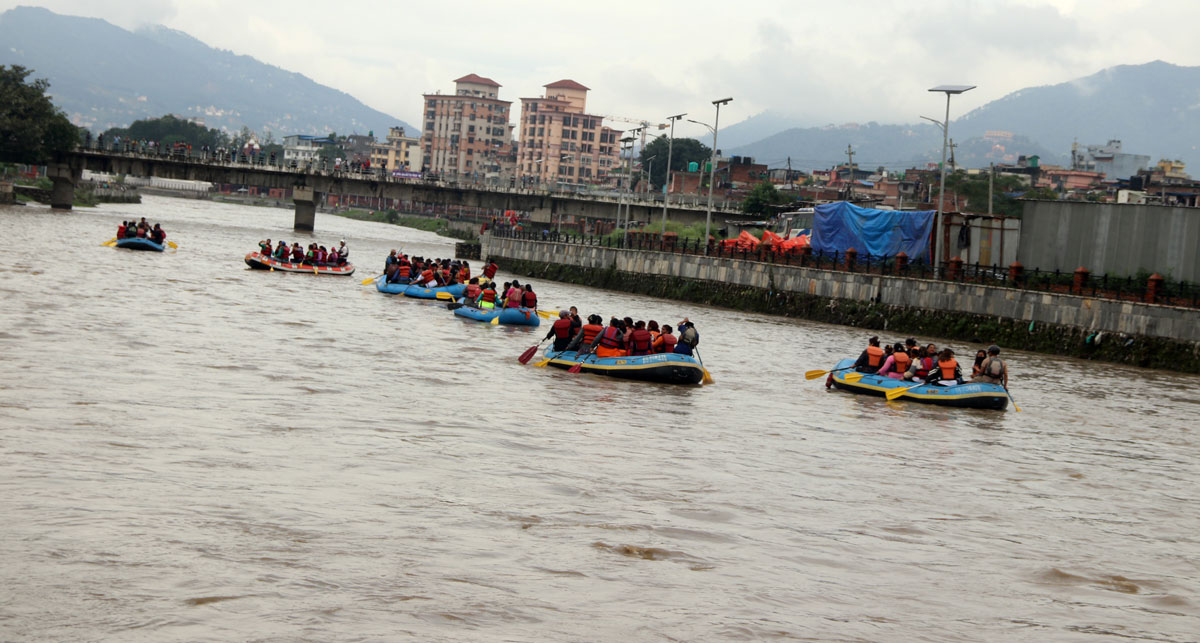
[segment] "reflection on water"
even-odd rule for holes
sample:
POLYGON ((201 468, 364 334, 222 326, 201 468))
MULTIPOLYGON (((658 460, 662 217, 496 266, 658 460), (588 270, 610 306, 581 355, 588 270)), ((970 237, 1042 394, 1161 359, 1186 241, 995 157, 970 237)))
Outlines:
POLYGON ((57 213, 38 207, 0 209, 0 228, 10 250, 0 268, 0 356, 8 374, 0 383, 0 542, 0 640, 752 640, 783 638, 863 640, 1079 640, 1103 635, 1173 641, 1196 640, 1197 614, 1196 421, 1198 378, 1008 351, 1020 413, 950 410, 828 391, 802 374, 858 352, 867 334, 856 329, 774 318, 532 279, 545 305, 672 323, 686 316, 698 322, 703 359, 718 383, 704 388, 640 384, 517 364, 516 358, 547 330, 497 327, 454 318, 441 304, 381 295, 358 281, 378 272, 390 247, 434 258, 452 253, 452 243, 429 233, 320 215, 315 235, 292 232, 290 211, 147 197, 144 204, 57 213), (262 238, 326 244, 346 238, 359 272, 347 279, 249 271, 241 258, 262 238), (179 251, 139 254, 103 247, 123 217, 161 221, 179 251))

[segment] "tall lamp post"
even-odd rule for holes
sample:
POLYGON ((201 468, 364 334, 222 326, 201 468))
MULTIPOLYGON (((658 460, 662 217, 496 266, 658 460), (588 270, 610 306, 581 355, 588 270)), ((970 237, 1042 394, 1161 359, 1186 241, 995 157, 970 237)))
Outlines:
POLYGON ((667 117, 670 121, 670 127, 667 162, 663 193, 662 229, 660 234, 665 235, 666 231, 667 214, 668 208, 670 179, 673 142, 673 130, 675 121, 683 118, 687 113, 667 117))
POLYGON ((620 139, 621 146, 621 150, 628 152, 626 164, 625 181, 625 189, 619 193, 618 214, 617 220, 619 226, 621 222, 621 201, 625 200, 626 194, 628 194, 628 200, 626 207, 625 223, 623 227, 623 244, 627 246, 628 236, 628 227, 630 216, 630 208, 632 200, 632 189, 631 185, 632 173, 632 163, 633 143, 635 140, 633 136, 628 136, 620 139))
POLYGON ((939 255, 943 221, 945 180, 946 176, 946 160, 948 145, 949 109, 951 96, 955 94, 961 94, 977 87, 968 85, 942 85, 927 90, 931 92, 941 92, 946 94, 946 102, 945 119, 942 123, 943 137, 943 146, 940 170, 939 197, 934 234, 934 248, 933 261, 934 275, 938 274, 940 255, 939 255))
POLYGON ((713 145, 710 166, 710 181, 708 193, 706 212, 705 245, 705 255, 708 255, 709 242, 713 197, 713 186, 716 166, 717 138, 719 127, 719 111, 721 106, 732 101, 732 97, 712 101, 716 110, 713 128, 713 145))

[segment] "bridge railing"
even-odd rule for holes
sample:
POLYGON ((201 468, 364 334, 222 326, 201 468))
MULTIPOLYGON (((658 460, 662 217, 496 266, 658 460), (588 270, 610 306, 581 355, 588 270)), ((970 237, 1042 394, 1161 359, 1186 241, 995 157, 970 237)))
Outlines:
MULTIPOLYGON (((638 193, 621 193, 611 190, 586 191, 497 184, 485 178, 459 179, 448 180, 432 174, 426 174, 420 178, 394 176, 383 168, 359 168, 344 164, 338 167, 323 160, 318 162, 283 159, 271 154, 246 154, 220 149, 214 150, 185 147, 170 147, 139 141, 107 141, 92 140, 78 151, 143 160, 164 160, 215 165, 232 168, 284 172, 294 174, 376 181, 387 183, 468 189, 494 193, 572 198, 614 203, 631 203, 641 206, 662 206, 661 195, 638 193)), ((705 202, 701 197, 673 196, 670 206, 699 207, 705 202)), ((738 204, 722 199, 713 203, 715 211, 734 212, 738 204)))
POLYGON ((1133 276, 1093 275, 1082 269, 1073 273, 1025 269, 1018 263, 1005 267, 953 260, 939 263, 936 270, 930 262, 909 260, 905 255, 883 256, 866 253, 813 251, 808 247, 786 251, 760 245, 754 249, 711 241, 706 247, 700 238, 676 238, 631 231, 627 240, 619 232, 606 235, 565 234, 549 230, 533 231, 518 229, 500 224, 491 232, 498 237, 543 242, 561 243, 619 249, 697 255, 706 254, 717 259, 733 259, 826 270, 919 279, 930 279, 1076 295, 1093 298, 1140 302, 1200 309, 1200 284, 1181 280, 1168 280, 1158 274, 1133 276))

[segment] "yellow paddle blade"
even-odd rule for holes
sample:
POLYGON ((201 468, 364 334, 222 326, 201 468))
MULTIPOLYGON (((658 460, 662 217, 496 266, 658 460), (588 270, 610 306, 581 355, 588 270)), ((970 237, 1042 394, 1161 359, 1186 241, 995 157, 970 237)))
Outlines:
POLYGON ((179 247, 178 246, 175 242, 171 241, 167 241, 167 245, 171 248, 173 249, 177 249, 179 247))
POLYGON ((375 281, 378 277, 370 277, 361 281, 361 285, 367 285, 375 281))
POLYGON ((1014 402, 1013 401, 1013 405, 1014 409, 1018 412, 1020 412, 1023 410, 1014 402))
POLYGON ((551 319, 557 319, 559 315, 559 311, 549 310, 537 310, 536 312, 538 316, 544 319, 550 320, 551 319))
POLYGON ((319 272, 317 267, 315 266, 313 267, 314 275, 319 275, 319 272))
POLYGON ((99 245, 105 246, 108 246, 115 245, 117 239, 115 236, 114 238, 99 245))
POLYGON ((846 374, 842 379, 846 382, 851 383, 857 382, 862 379, 863 375, 862 373, 855 372, 846 374))
POLYGON ((713 384, 714 380, 711 375, 707 369, 702 367, 703 374, 702 379, 702 384, 709 385, 713 384))
POLYGON ((807 380, 811 380, 819 378, 828 374, 831 371, 823 370, 810 370, 805 372, 805 377, 807 380))
POLYGON ((440 291, 435 294, 435 298, 441 300, 449 300, 453 301, 454 297, 448 292, 444 291, 440 291))
POLYGON ((908 387, 904 388, 899 388, 893 389, 888 391, 885 396, 887 400, 894 400, 904 395, 908 391, 915 387, 908 387))
POLYGON ((271 272, 275 271, 274 267, 272 266, 271 265, 270 270, 271 272))
POLYGON ((496 316, 492 318, 491 322, 489 323, 492 325, 499 325, 499 314, 496 314, 496 316))
POLYGON ((551 358, 546 358, 534 364, 535 367, 545 367, 551 362, 551 358))

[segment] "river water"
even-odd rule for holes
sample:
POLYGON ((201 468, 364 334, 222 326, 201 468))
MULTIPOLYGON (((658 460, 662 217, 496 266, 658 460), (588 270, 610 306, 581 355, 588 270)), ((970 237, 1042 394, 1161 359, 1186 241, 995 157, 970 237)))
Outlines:
POLYGON ((439 304, 380 294, 359 280, 377 273, 390 247, 425 256, 448 256, 454 245, 430 233, 319 214, 316 237, 294 233, 288 211, 146 196, 144 203, 58 213, 39 206, 0 209, 6 260, 0 263, 0 552, 0 641, 363 641, 1116 640, 1194 641, 1200 638, 1199 378, 1005 350, 1019 412, 949 410, 830 391, 802 374, 861 351, 867 332, 535 280, 544 305, 673 323, 686 316, 697 322, 713 386, 681 388, 619 381, 521 365, 515 359, 545 332, 462 321, 439 304), (263 238, 329 243, 345 237, 360 271, 347 278, 250 271, 241 260, 263 238), (102 246, 124 217, 161 221, 179 251, 141 254, 102 246))

